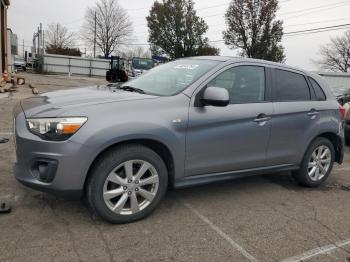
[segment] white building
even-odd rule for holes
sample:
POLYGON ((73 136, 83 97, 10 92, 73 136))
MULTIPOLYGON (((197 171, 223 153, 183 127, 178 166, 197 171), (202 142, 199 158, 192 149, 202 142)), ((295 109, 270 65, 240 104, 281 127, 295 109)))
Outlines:
POLYGON ((15 56, 18 55, 18 40, 17 35, 13 33, 11 29, 8 28, 7 31, 7 45, 8 49, 7 56, 7 62, 8 72, 11 73, 15 71, 15 66, 14 64, 15 60, 15 56))
POLYGON ((350 89, 350 73, 344 73, 326 72, 318 72, 319 75, 325 78, 327 82, 328 82, 332 89, 336 89, 345 90, 350 89))

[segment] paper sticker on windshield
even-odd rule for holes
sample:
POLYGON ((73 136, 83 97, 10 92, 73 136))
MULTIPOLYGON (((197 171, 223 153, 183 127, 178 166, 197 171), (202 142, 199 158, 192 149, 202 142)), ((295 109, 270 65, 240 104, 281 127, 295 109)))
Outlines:
POLYGON ((175 66, 175 69, 179 69, 192 70, 196 69, 199 65, 180 65, 182 64, 175 66))

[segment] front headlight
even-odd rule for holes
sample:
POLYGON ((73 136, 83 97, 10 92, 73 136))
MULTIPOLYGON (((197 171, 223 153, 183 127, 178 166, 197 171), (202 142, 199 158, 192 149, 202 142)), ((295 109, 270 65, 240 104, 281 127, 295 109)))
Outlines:
POLYGON ((34 134, 44 139, 48 140, 61 141, 66 140, 78 131, 84 124, 87 120, 87 117, 67 117, 63 118, 35 118, 27 119, 27 125, 29 130, 34 134))

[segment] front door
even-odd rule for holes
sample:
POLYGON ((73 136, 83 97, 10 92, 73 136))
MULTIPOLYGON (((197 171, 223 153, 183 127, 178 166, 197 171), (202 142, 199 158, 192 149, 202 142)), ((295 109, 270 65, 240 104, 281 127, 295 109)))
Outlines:
POLYGON ((190 106, 189 113, 189 123, 186 146, 186 161, 185 166, 186 176, 226 172, 260 167, 265 164, 266 152, 270 134, 270 117, 272 114, 272 104, 266 101, 266 75, 265 68, 261 66, 244 65, 232 67, 219 74, 210 81, 205 87, 212 86, 225 88, 229 91, 230 97, 230 104, 225 107, 203 106, 190 106))

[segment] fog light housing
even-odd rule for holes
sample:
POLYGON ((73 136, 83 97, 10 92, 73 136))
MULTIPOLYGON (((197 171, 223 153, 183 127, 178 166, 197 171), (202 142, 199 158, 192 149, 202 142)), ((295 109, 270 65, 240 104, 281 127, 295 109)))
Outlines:
POLYGON ((58 161, 57 160, 49 159, 35 159, 31 167, 31 172, 34 178, 35 178, 41 182, 48 183, 52 182, 56 174, 57 169, 58 165, 58 161))

